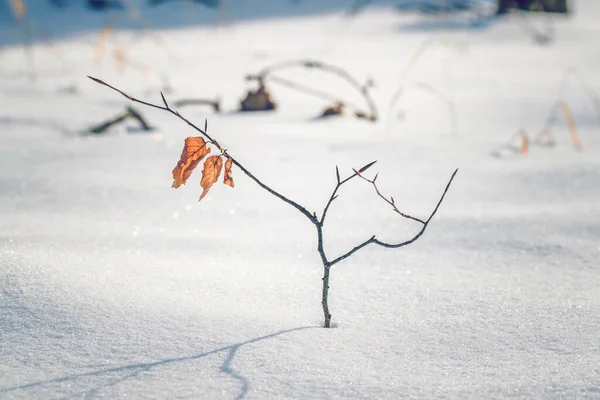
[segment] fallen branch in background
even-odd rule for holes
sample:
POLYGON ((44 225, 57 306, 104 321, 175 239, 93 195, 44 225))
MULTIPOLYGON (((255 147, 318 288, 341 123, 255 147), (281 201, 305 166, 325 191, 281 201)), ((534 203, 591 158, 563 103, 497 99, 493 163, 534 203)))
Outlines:
POLYGON ((240 111, 244 112, 267 111, 271 111, 276 109, 277 105, 272 98, 270 93, 264 85, 264 82, 261 82, 256 90, 249 90, 246 96, 240 103, 240 111))
POLYGON ((267 80, 272 82, 311 96, 329 101, 333 104, 341 104, 343 107, 352 109, 356 118, 366 119, 372 122, 376 121, 378 117, 377 109, 370 95, 369 90, 375 85, 370 79, 364 84, 360 84, 359 81, 342 68, 317 61, 307 60, 291 60, 263 68, 258 74, 251 74, 246 76, 246 80, 251 81, 256 81, 259 88, 255 91, 249 91, 241 106, 240 111, 273 110, 277 107, 272 99, 266 85, 267 80), (272 73, 295 67, 301 67, 309 69, 318 69, 341 78, 347 82, 358 91, 365 101, 368 111, 347 101, 336 95, 299 83, 275 75, 272 73), (248 108, 249 103, 263 104, 265 108, 248 108))
POLYGON ((186 98, 184 99, 177 100, 173 102, 174 106, 178 107, 195 106, 210 106, 215 113, 220 113, 221 109, 220 101, 219 97, 213 100, 209 99, 193 98, 186 98))
MULTIPOLYGON (((501 158, 503 155, 502 150, 506 150, 514 154, 519 154, 523 156, 527 155, 531 146, 537 146, 543 148, 550 148, 556 146, 556 141, 550 132, 542 130, 532 139, 522 128, 511 137, 508 143, 502 146, 497 150, 492 152, 493 156, 501 158)), ((578 135, 571 111, 569 107, 566 103, 562 102, 561 105, 573 144, 574 148, 578 151, 582 151, 582 144, 578 135)))
POLYGON ((205 196, 210 187, 218 180, 224 161, 225 171, 223 183, 233 188, 232 167, 235 166, 260 187, 275 197, 291 206, 306 218, 316 228, 317 246, 317 251, 322 262, 324 274, 322 280, 322 298, 321 303, 324 315, 324 327, 330 328, 332 315, 329 310, 328 302, 330 273, 331 267, 371 244, 387 248, 398 248, 406 246, 418 240, 424 233, 441 205, 458 170, 455 170, 448 181, 435 207, 426 220, 412 217, 399 211, 393 199, 388 201, 380 193, 375 183, 376 176, 371 180, 364 178, 363 174, 377 162, 369 163, 358 170, 354 169, 352 174, 342 180, 336 165, 336 184, 319 218, 316 212, 312 212, 303 206, 280 193, 258 178, 246 168, 225 149, 219 144, 217 140, 207 133, 207 121, 202 129, 194 124, 177 111, 171 108, 163 94, 161 96, 164 106, 154 104, 139 100, 112 86, 96 78, 89 77, 95 82, 108 87, 134 102, 167 112, 177 117, 202 136, 187 138, 179 161, 173 171, 173 177, 174 181, 172 186, 176 188, 186 183, 192 172, 204 157, 211 152, 211 146, 217 149, 219 154, 208 157, 205 161, 202 173, 201 185, 204 189, 201 198, 205 196), (393 243, 380 240, 374 235, 351 249, 335 258, 329 258, 325 252, 323 231, 327 214, 333 201, 338 197, 340 188, 357 176, 362 178, 372 183, 380 197, 392 205, 395 212, 406 218, 419 223, 422 228, 408 240, 393 243))
POLYGON ((124 111, 118 114, 114 117, 88 129, 86 133, 99 134, 104 133, 113 126, 123 122, 129 119, 132 119, 138 121, 141 130, 147 132, 153 129, 146 121, 142 114, 138 111, 132 107, 127 106, 124 111))
POLYGON ((323 109, 322 113, 317 117, 320 118, 326 118, 332 116, 339 116, 344 114, 344 104, 339 102, 334 104, 323 109))

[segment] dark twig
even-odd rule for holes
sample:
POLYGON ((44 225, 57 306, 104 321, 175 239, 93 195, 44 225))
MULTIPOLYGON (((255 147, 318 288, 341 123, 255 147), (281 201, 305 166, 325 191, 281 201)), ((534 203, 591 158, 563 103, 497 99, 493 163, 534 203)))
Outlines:
POLYGON ((330 271, 331 267, 361 249, 372 243, 389 248, 397 248, 410 244, 422 236, 441 204, 458 170, 455 170, 435 208, 426 221, 412 217, 402 212, 397 208, 393 199, 389 200, 381 194, 375 183, 377 175, 371 180, 364 178, 361 174, 374 165, 376 161, 370 162, 358 170, 354 169, 354 173, 344 179, 340 178, 339 170, 336 165, 336 184, 329 199, 326 204, 320 219, 300 204, 288 198, 261 181, 234 158, 207 133, 207 126, 206 119, 204 129, 199 128, 169 106, 167 101, 161 92, 161 96, 164 107, 139 100, 110 85, 96 78, 89 78, 116 91, 131 101, 169 112, 185 122, 212 143, 227 157, 247 176, 267 192, 293 207, 306 217, 316 227, 317 237, 317 250, 324 268, 322 292, 322 306, 325 320, 324 327, 330 327, 332 317, 329 311, 328 298, 330 271), (338 196, 338 192, 341 186, 357 176, 371 183, 380 197, 393 207, 394 211, 406 218, 413 220, 422 224, 421 230, 412 239, 399 243, 388 243, 378 240, 375 235, 334 260, 330 261, 326 254, 324 246, 323 228, 327 213, 332 203, 338 196))
POLYGON ((456 169, 449 180, 436 206, 426 221, 422 221, 413 217, 412 219, 416 221, 420 221, 422 224, 421 230, 414 236, 410 239, 399 243, 389 243, 378 240, 375 235, 349 251, 330 262, 329 264, 333 265, 352 255, 357 251, 372 243, 388 248, 399 248, 411 244, 420 238, 425 232, 430 222, 437 212, 458 170, 456 169))
POLYGON ((403 217, 409 219, 416 221, 422 224, 426 222, 418 218, 413 217, 400 211, 396 206, 394 198, 391 196, 389 200, 383 195, 381 193, 378 188, 376 183, 377 175, 371 180, 368 179, 361 174, 357 171, 354 172, 364 180, 372 184, 378 196, 391 205, 394 211, 403 217))

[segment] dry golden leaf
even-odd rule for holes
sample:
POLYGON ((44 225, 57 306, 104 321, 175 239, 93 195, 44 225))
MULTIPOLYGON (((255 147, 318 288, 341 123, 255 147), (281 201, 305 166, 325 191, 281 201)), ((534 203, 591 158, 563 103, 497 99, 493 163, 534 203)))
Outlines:
POLYGON ((234 186, 234 182, 232 178, 232 173, 231 169, 233 164, 231 158, 227 158, 226 163, 225 161, 224 179, 223 183, 233 188, 234 186))
POLYGON ((186 138, 180 159, 172 172, 174 181, 172 185, 173 188, 177 188, 183 184, 185 184, 192 172, 203 158, 211 151, 202 137, 190 137, 186 138))
POLYGON ((202 173, 202 178, 200 184, 203 189, 203 191, 199 199, 200 202, 206 194, 207 194, 211 187, 218 179, 223 165, 223 161, 221 157, 217 155, 206 158, 204 165, 202 173))

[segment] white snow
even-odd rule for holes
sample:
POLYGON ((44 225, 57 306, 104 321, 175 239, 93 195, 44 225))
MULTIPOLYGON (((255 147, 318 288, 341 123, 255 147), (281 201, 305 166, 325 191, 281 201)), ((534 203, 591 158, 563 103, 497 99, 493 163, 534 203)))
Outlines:
MULTIPOLYGON (((600 89, 598 44, 600 3, 580 0, 572 17, 552 19, 556 38, 546 46, 536 45, 523 29, 523 22, 539 26, 549 23, 545 17, 510 16, 476 28, 464 16, 438 17, 398 14, 388 2, 370 7, 353 19, 345 18, 343 7, 319 11, 314 0, 294 6, 282 1, 281 14, 234 19, 216 27, 219 13, 180 5, 142 11, 158 27, 154 32, 165 44, 125 29, 113 31, 99 62, 93 45, 107 16, 78 9, 70 32, 68 11, 36 15, 35 32, 59 32, 50 42, 36 41, 32 48, 37 78, 33 83, 22 45, 10 43, 20 30, 13 22, 0 27, 4 45, 0 50, 0 398, 507 398, 600 398, 600 130, 591 98, 574 82, 566 92, 584 150, 574 150, 562 115, 553 130, 558 146, 548 149, 533 146, 526 156, 504 152, 502 157, 492 156, 519 128, 535 135, 544 125, 565 70, 575 67, 592 88, 600 89), (187 107, 179 111, 200 126, 208 117, 208 129, 239 161, 266 183, 319 215, 335 185, 335 165, 345 177, 369 161, 379 160, 366 174, 379 173, 378 186, 406 212, 426 219, 455 167, 460 169, 434 221, 416 244, 395 250, 369 246, 332 268, 330 296, 334 329, 322 329, 321 267, 314 228, 296 209, 276 199, 234 168, 235 190, 219 184, 198 204, 200 167, 182 189, 171 189, 171 171, 179 158, 184 138, 195 132, 169 114, 134 104, 157 129, 150 134, 139 132, 131 121, 103 135, 82 136, 85 129, 122 111, 128 100, 86 78, 92 75, 144 100, 160 104, 161 74, 167 74, 172 88, 166 99, 221 96, 225 113, 215 114, 209 108, 187 107), (232 113, 250 85, 243 77, 273 63, 294 58, 315 59, 345 68, 360 80, 375 79, 373 94, 382 118, 374 124, 351 117, 313 120, 327 103, 273 84, 272 92, 281 109, 274 113, 242 114, 232 113), (451 95, 457 112, 458 132, 453 132, 447 107, 425 91, 409 90, 392 111, 387 106, 412 56, 425 39, 439 41, 414 66, 406 79, 426 82, 451 95), (122 69, 111 54, 122 45, 132 61, 122 69), (187 13, 203 14, 203 24, 193 25, 187 13), (177 28, 177 15, 187 23, 177 28)), ((332 259, 373 235, 392 242, 411 237, 420 227, 397 216, 364 181, 354 180, 342 188, 329 213, 325 231, 326 250, 332 259)), ((342 82, 324 74, 296 69, 281 74, 320 89, 335 91, 360 104, 361 98, 342 82)))

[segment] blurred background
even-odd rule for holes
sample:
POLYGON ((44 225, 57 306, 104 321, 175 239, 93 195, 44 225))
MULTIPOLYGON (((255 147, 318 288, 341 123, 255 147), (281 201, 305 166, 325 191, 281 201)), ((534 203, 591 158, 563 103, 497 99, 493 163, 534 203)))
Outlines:
MULTIPOLYGON (((600 74, 600 0, 0 0, 0 397, 45 398, 85 397, 200 398, 469 398, 598 398, 600 379, 598 343, 600 299, 600 74), (427 232, 414 243, 396 251, 368 245, 332 269, 330 304, 336 329, 322 330, 321 290, 323 271, 313 226, 296 210, 264 190, 235 166, 232 171, 235 188, 216 182, 200 203, 200 165, 180 189, 170 188, 185 138, 199 133, 170 113, 132 101, 87 76, 101 80, 131 96, 161 107, 164 99, 191 122, 207 130, 228 153, 268 185, 320 216, 334 188, 338 169, 342 179, 376 159, 366 174, 406 214, 427 220, 454 170, 460 169, 427 232)), ((395 244, 414 237, 422 226, 397 214, 367 183, 356 178, 343 187, 327 215, 323 242, 331 260, 373 236, 395 244)))

